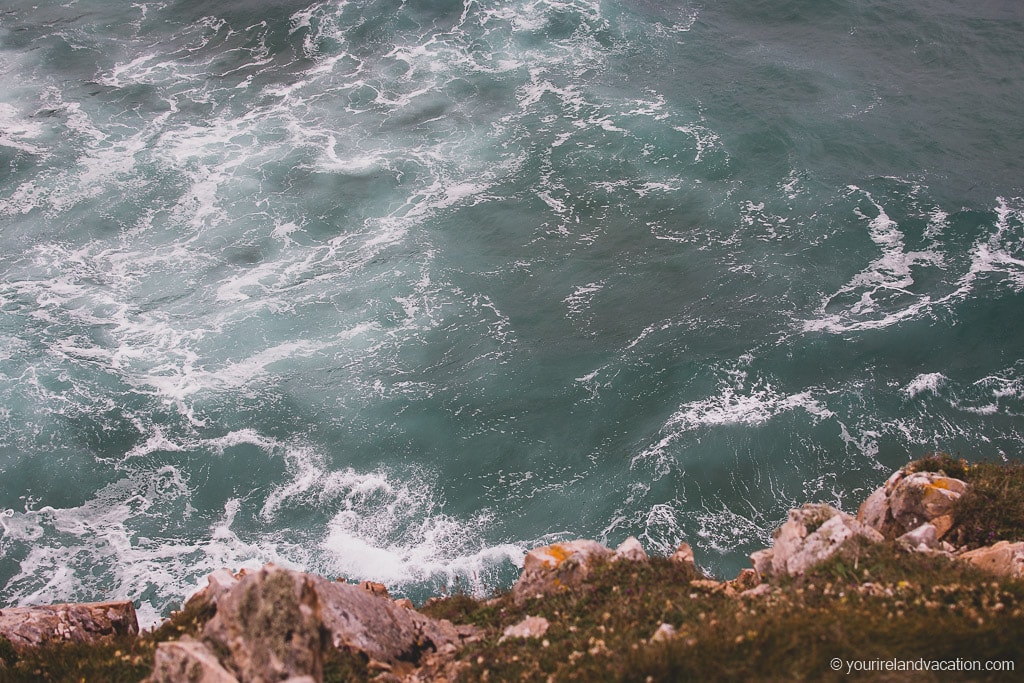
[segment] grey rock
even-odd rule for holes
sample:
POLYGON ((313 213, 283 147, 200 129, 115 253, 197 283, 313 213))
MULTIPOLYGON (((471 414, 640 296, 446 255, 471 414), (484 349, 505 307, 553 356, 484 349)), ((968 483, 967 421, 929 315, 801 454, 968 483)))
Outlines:
POLYGON ((916 551, 930 551, 939 549, 938 533, 935 525, 927 522, 918 527, 898 537, 896 540, 900 545, 908 549, 916 551))
POLYGON ((613 554, 612 550, 593 540, 575 540, 534 549, 528 552, 524 560, 524 568, 512 591, 513 600, 519 604, 528 599, 549 594, 582 585, 590 574, 595 561, 609 559, 613 554))
POLYGON ((57 604, 46 606, 4 608, 0 613, 0 634, 8 639, 15 648, 21 649, 56 642, 89 642, 117 635, 136 635, 139 631, 136 612, 133 603, 129 601, 108 601, 106 602, 57 604))
POLYGON ((159 643, 155 655, 154 670, 144 683, 239 683, 238 679, 223 667, 214 653, 201 642, 186 637, 180 640, 159 643))
POLYGON ((545 635, 550 625, 547 619, 543 617, 532 616, 528 616, 518 623, 508 627, 504 630, 499 642, 512 638, 538 638, 545 635))
POLYGON ((849 539, 859 536, 878 543, 884 539, 879 532, 859 522, 851 516, 825 504, 810 504, 790 511, 788 519, 774 534, 774 543, 771 549, 755 552, 750 556, 755 569, 762 578, 786 575, 793 576, 802 574, 808 569, 830 557, 849 539))
POLYGON ((993 545, 966 552, 959 556, 959 560, 967 562, 979 568, 997 575, 1013 578, 1024 578, 1024 542, 1015 542, 1001 541, 993 545))
POLYGON ((203 629, 203 640, 215 650, 228 654, 221 662, 243 683, 265 683, 280 681, 292 676, 311 675, 318 680, 322 678, 323 651, 329 636, 320 617, 322 608, 315 577, 268 565, 259 571, 248 574, 233 588, 219 598, 216 613, 203 629))
POLYGON ((967 484, 961 480, 936 472, 921 472, 906 474, 901 470, 891 476, 884 486, 873 492, 860 507, 857 517, 858 521, 877 530, 887 538, 897 538, 930 522, 935 527, 937 539, 941 539, 953 525, 953 506, 968 488, 967 484))
POLYGON ((631 536, 616 548, 611 559, 613 561, 622 560, 637 561, 646 561, 648 556, 641 544, 635 537, 631 536))
POLYGON ((318 680, 321 676, 323 647, 329 646, 362 652, 371 659, 391 663, 402 661, 416 663, 424 653, 436 651, 448 645, 456 647, 475 635, 475 629, 466 626, 458 629, 446 620, 434 620, 359 587, 268 565, 262 569, 243 578, 238 586, 220 600, 216 616, 204 628, 203 639, 230 652, 231 666, 242 681, 280 680, 288 676, 311 675, 318 680))

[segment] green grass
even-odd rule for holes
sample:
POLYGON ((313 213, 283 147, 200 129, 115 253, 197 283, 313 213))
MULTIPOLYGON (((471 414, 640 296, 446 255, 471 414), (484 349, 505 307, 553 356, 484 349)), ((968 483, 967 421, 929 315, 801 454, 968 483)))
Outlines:
POLYGON ((1003 464, 984 462, 973 466, 967 478, 970 488, 957 502, 954 508, 956 523, 951 536, 956 544, 976 548, 1002 540, 1013 541, 1024 541, 1024 463, 1003 464))
MULTIPOLYGON (((459 596, 430 606, 431 616, 465 616, 464 620, 486 626, 487 637, 463 651, 463 681, 756 681, 845 679, 831 670, 830 659, 1014 659, 1022 652, 1024 583, 994 578, 946 559, 906 553, 892 544, 870 545, 857 542, 803 578, 781 581, 766 596, 739 598, 691 585, 679 566, 660 558, 642 566, 624 562, 598 566, 588 586, 516 607, 507 596, 491 606, 459 596), (544 639, 498 642, 503 629, 529 615, 546 617, 552 624, 544 639), (677 628, 677 636, 666 644, 647 641, 662 621, 677 628)), ((945 674, 941 680, 1015 680, 1014 675, 972 673, 967 676, 945 674)))

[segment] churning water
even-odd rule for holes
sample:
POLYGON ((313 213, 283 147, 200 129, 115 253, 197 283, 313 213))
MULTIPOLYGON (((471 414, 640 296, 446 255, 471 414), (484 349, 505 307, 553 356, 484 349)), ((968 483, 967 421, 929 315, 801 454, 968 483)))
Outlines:
POLYGON ((525 548, 558 539, 589 536, 614 544, 633 533, 654 553, 688 540, 706 569, 732 575, 795 504, 822 500, 850 509, 893 468, 934 448, 990 459, 1019 455, 1024 424, 1024 8, 1014 0, 784 0, 354 0, 7 1, 0 13, 0 592, 4 604, 130 597, 148 623, 169 610, 212 569, 276 562, 332 576, 376 579, 417 600, 452 584, 483 590, 510 585, 525 548))

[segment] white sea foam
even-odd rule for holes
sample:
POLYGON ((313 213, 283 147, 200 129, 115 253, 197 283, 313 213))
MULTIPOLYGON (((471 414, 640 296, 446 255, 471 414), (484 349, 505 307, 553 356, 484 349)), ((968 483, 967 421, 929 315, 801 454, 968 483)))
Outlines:
MULTIPOLYGON (((868 219, 871 238, 882 249, 882 254, 837 292, 825 298, 818 309, 818 317, 802 322, 803 331, 824 331, 835 333, 871 329, 882 329, 906 320, 916 318, 938 307, 956 303, 974 296, 978 285, 992 274, 1016 292, 1024 291, 1024 211, 1020 210, 1021 199, 997 198, 996 220, 989 234, 977 240, 971 249, 969 268, 954 281, 949 281, 950 290, 933 295, 913 291, 913 270, 920 267, 949 267, 947 260, 935 245, 925 251, 907 251, 898 225, 868 193, 851 185, 849 191, 862 194, 879 212, 875 218, 868 219), (855 302, 837 314, 829 312, 835 300, 848 300, 859 296, 855 302), (879 297, 887 297, 899 302, 896 306, 878 301, 879 297)), ((924 237, 934 240, 940 239, 948 225, 948 215, 940 209, 933 209, 929 214, 924 237)))
POLYGON ((713 151, 719 151, 723 148, 720 136, 714 131, 702 123, 690 123, 690 124, 679 126, 673 126, 674 130, 685 134, 691 138, 695 146, 694 162, 701 162, 707 153, 713 151))
POLYGON ((935 373, 930 373, 920 374, 905 387, 904 391, 910 398, 914 398, 923 393, 937 394, 942 386, 948 379, 941 373, 935 373))
POLYGON ((180 604, 181 597, 192 589, 196 577, 223 566, 253 565, 268 561, 287 561, 277 555, 272 545, 261 547, 244 543, 222 527, 231 525, 232 506, 229 501, 224 521, 217 523, 205 539, 157 538, 138 534, 150 522, 176 513, 189 515, 187 478, 174 467, 167 466, 150 473, 140 472, 107 486, 81 506, 59 509, 50 507, 14 513, 0 520, 6 539, 28 549, 20 561, 20 573, 11 578, 6 587, 7 600, 17 604, 41 604, 79 599, 140 599, 144 594, 151 596, 139 605, 140 626, 155 624, 161 613, 180 604))
POLYGON ((739 372, 720 383, 720 393, 703 399, 685 403, 678 408, 659 430, 657 440, 632 458, 631 467, 651 466, 661 477, 673 468, 672 446, 686 436, 708 427, 728 425, 757 425, 767 422, 780 415, 800 409, 817 421, 834 417, 834 413, 813 396, 813 390, 789 394, 779 393, 770 383, 758 382, 747 388, 745 384, 746 374, 739 372))
POLYGON ((484 570, 506 562, 521 565, 523 549, 515 544, 485 545, 481 536, 493 521, 486 510, 478 512, 471 520, 458 520, 442 512, 427 473, 404 473, 396 478, 385 470, 359 474, 352 468, 327 472, 322 457, 312 451, 290 449, 287 456, 292 479, 269 493, 260 515, 271 523, 287 509, 314 504, 318 509, 334 511, 319 547, 324 554, 320 561, 328 572, 349 577, 374 578, 394 586, 441 578, 449 582, 457 576, 470 580, 484 574, 484 570), (466 554, 466 548, 475 544, 480 549, 466 554))
POLYGON ((252 514, 253 496, 227 498, 221 515, 204 530, 188 520, 200 514, 191 505, 196 486, 183 471, 168 465, 148 472, 140 459, 125 477, 98 491, 92 499, 77 507, 4 512, 0 519, 6 549, 20 554, 21 571, 6 584, 7 600, 19 604, 81 599, 139 599, 140 624, 148 626, 203 584, 202 576, 218 568, 257 567, 266 562, 357 579, 384 580, 392 591, 401 592, 404 586, 432 581, 444 586, 456 581, 482 591, 487 573, 503 565, 522 565, 523 547, 516 543, 486 544, 482 537, 493 521, 486 509, 464 521, 443 513, 428 477, 394 476, 384 470, 360 473, 350 468, 331 470, 322 456, 307 447, 285 444, 249 428, 214 438, 172 445, 157 430, 139 451, 207 448, 220 453, 240 445, 253 445, 272 458, 284 457, 290 477, 264 499, 258 534, 237 524, 240 513, 252 514), (290 510, 309 508, 329 511, 323 527, 289 529, 290 510), (175 519, 188 523, 183 527, 168 522, 175 519))
POLYGON ((945 263, 942 254, 935 250, 907 251, 904 236, 896 222, 890 218, 881 204, 875 201, 870 193, 850 185, 849 191, 864 197, 878 213, 873 219, 854 209, 857 215, 868 222, 869 236, 881 251, 881 255, 832 295, 826 297, 818 309, 818 317, 803 323, 803 332, 824 331, 835 333, 869 329, 881 329, 913 317, 936 304, 930 294, 918 294, 911 289, 914 284, 913 269, 925 266, 941 266, 945 263), (855 299, 855 302, 836 313, 829 313, 835 300, 855 299), (892 299, 899 302, 893 306, 892 299))
POLYGON ((26 120, 12 105, 0 102, 0 146, 5 146, 33 154, 44 154, 46 149, 28 141, 40 137, 43 132, 43 126, 37 122, 26 120))

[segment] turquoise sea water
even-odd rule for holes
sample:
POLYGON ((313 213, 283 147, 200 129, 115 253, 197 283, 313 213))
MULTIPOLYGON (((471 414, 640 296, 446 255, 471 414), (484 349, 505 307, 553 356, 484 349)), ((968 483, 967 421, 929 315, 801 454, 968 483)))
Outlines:
POLYGON ((652 0, 148 2, 8 0, 0 14, 0 599, 5 604, 131 597, 148 623, 169 611, 212 570, 273 561, 333 576, 375 579, 416 600, 453 585, 481 590, 510 585, 526 548, 560 539, 591 536, 613 545, 634 534, 654 553, 688 540, 705 569, 733 575, 796 504, 822 500, 850 510, 895 467, 934 448, 989 459, 1020 456, 1024 417, 1024 12, 1019 2, 829 0, 656 2, 652 0))

